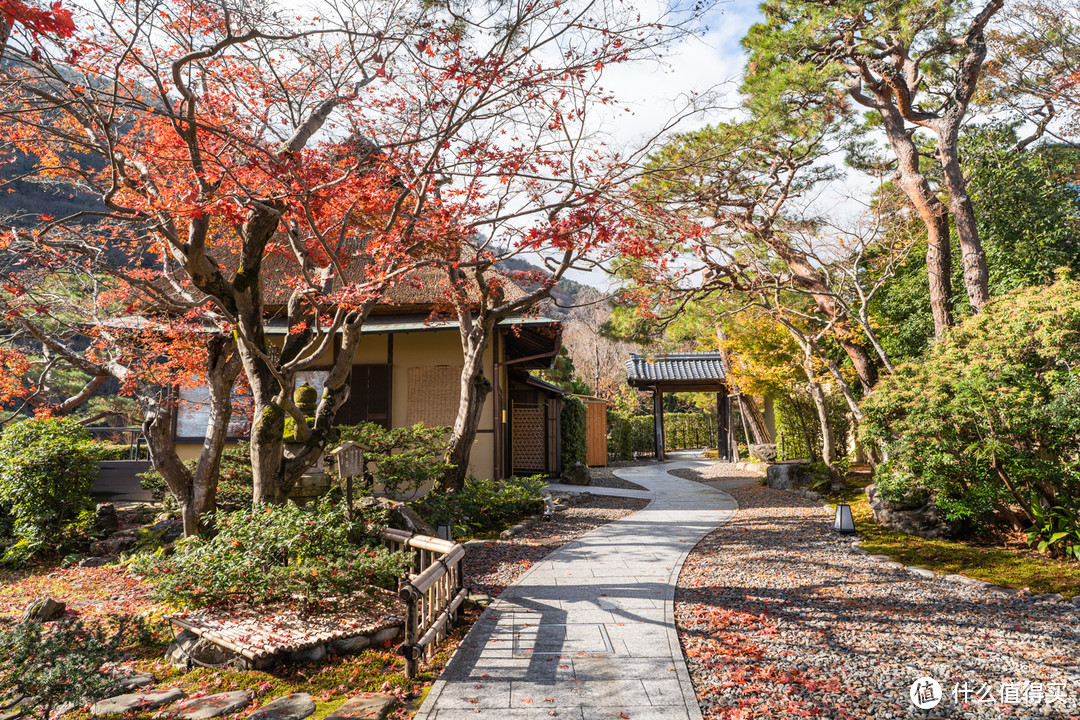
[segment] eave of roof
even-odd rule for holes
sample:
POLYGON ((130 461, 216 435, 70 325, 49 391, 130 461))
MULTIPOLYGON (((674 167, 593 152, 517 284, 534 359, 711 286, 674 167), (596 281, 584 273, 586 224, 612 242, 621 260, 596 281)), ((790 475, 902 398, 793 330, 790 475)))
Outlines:
POLYGON ((660 355, 644 355, 635 353, 626 361, 627 381, 631 386, 688 391, 707 391, 723 389, 726 384, 721 355, 717 353, 676 353, 660 355))

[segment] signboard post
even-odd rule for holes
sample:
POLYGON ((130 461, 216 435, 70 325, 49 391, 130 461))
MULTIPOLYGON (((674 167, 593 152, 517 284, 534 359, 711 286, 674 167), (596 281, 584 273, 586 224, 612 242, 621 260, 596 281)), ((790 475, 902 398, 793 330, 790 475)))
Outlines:
POLYGON ((363 475, 365 468, 364 453, 370 449, 354 441, 347 441, 329 453, 334 457, 338 476, 346 480, 346 506, 348 519, 353 520, 353 477, 363 475))

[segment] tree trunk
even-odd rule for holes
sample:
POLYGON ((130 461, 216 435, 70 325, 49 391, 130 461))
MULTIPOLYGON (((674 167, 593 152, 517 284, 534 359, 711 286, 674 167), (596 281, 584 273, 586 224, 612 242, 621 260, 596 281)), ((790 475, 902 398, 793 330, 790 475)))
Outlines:
POLYGON ((210 394, 210 408, 203 446, 194 473, 181 461, 176 451, 173 432, 175 405, 171 398, 155 398, 149 402, 143 425, 144 434, 153 466, 162 476, 181 509, 185 537, 198 536, 202 516, 215 510, 217 485, 219 480, 220 460, 226 442, 232 411, 231 392, 240 368, 238 356, 232 349, 232 340, 224 336, 216 336, 207 344, 207 368, 206 379, 210 394))
POLYGON ((904 125, 904 120, 894 111, 882 111, 881 115, 888 140, 898 162, 896 181, 916 210, 926 229, 928 242, 926 261, 929 287, 930 303, 934 324, 935 339, 940 340, 952 323, 951 255, 948 210, 935 194, 919 168, 919 155, 911 134, 904 125))
POLYGON ((740 397, 741 406, 745 409, 745 413, 753 439, 755 444, 769 444, 775 441, 769 430, 763 414, 758 406, 756 399, 752 396, 742 394, 740 397))
POLYGON ((827 400, 821 386, 817 381, 812 365, 812 358, 808 356, 804 365, 809 381, 809 392, 816 408, 821 431, 823 444, 822 451, 822 460, 832 473, 834 473, 835 451, 833 447, 833 438, 829 418, 827 400))
POLYGON ((463 367, 460 380, 461 388, 458 410, 445 457, 445 461, 449 466, 436 490, 455 492, 462 489, 467 476, 472 447, 475 441, 484 403, 493 383, 484 375, 483 359, 495 322, 486 316, 467 324, 462 322, 463 367))
POLYGON ((745 422, 749 423, 751 433, 756 444, 767 444, 773 441, 762 414, 753 396, 747 396, 741 392, 737 384, 731 378, 731 365, 729 353, 724 346, 726 336, 722 328, 717 325, 718 349, 725 378, 732 393, 738 393, 740 400, 740 410, 745 422))
POLYGON ((972 309, 977 315, 989 300, 987 262, 978 231, 975 215, 957 154, 955 137, 938 135, 938 154, 942 167, 948 194, 949 207, 960 243, 963 266, 963 280, 972 309))
POLYGON ((833 324, 835 337, 853 364, 865 392, 869 392, 877 382, 878 376, 877 369, 870 354, 862 345, 851 340, 854 332, 849 323, 844 309, 833 296, 827 280, 821 271, 812 264, 806 254, 794 248, 785 239, 772 234, 762 238, 776 254, 786 263, 793 274, 795 282, 812 296, 817 307, 833 324))

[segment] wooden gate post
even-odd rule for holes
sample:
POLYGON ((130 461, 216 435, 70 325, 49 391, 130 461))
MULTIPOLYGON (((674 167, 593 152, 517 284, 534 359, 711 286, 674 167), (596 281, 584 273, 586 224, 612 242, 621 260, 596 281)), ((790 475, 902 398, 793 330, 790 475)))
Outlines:
POLYGON ((654 417, 655 455, 657 460, 662 461, 666 459, 665 450, 665 439, 663 419, 663 393, 656 387, 653 394, 654 417))
POLYGON ((717 392, 717 441, 718 459, 723 460, 730 460, 730 441, 731 437, 730 428, 730 406, 729 397, 726 391, 717 392))

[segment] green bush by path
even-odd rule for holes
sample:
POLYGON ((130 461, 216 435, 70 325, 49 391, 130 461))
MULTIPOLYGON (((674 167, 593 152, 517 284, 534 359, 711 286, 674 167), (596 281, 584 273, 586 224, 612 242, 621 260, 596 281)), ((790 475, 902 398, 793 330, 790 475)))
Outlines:
POLYGON ((0 501, 10 512, 17 542, 9 548, 5 559, 18 562, 43 552, 57 553, 62 550, 65 529, 91 508, 90 492, 98 473, 91 435, 85 428, 69 418, 28 419, 8 425, 0 438, 0 501))
POLYGON ((410 504, 426 521, 435 526, 444 523, 453 524, 458 534, 471 535, 497 531, 528 516, 544 511, 545 503, 542 493, 545 481, 540 477, 520 478, 513 477, 502 481, 467 479, 463 490, 453 493, 431 492, 410 504))
POLYGON ((584 402, 578 397, 571 395, 566 398, 561 414, 561 432, 562 466, 565 468, 576 463, 586 464, 587 440, 587 410, 584 402))
MULTIPOLYGON (((1038 524, 1041 509, 1060 506, 1072 511, 1080 507, 1080 364, 1080 284, 1066 276, 1051 286, 1023 288, 994 299, 979 315, 966 319, 919 359, 899 366, 893 374, 883 378, 863 405, 866 418, 861 428, 866 441, 882 443, 889 460, 879 466, 875 477, 885 499, 899 501, 932 497, 951 520, 967 520, 978 527, 1002 518, 1016 528, 1038 524)), ((1047 541, 1059 532, 1080 530, 1061 526, 1060 516, 1055 524, 1034 528, 1047 541)))
POLYGON ((188 538, 178 542, 171 556, 162 551, 135 557, 129 564, 131 572, 147 575, 156 583, 155 594, 160 600, 191 607, 264 604, 281 601, 298 601, 307 611, 329 603, 330 598, 343 599, 349 594, 373 586, 396 589, 397 580, 409 565, 409 555, 392 552, 381 546, 381 527, 369 517, 348 521, 342 507, 323 500, 303 508, 290 504, 249 508, 216 515, 215 534, 211 539, 188 538))

